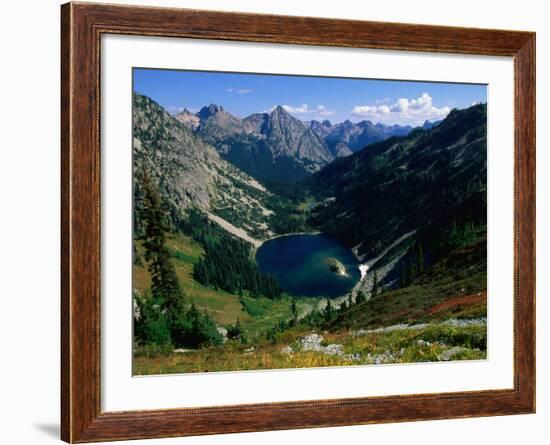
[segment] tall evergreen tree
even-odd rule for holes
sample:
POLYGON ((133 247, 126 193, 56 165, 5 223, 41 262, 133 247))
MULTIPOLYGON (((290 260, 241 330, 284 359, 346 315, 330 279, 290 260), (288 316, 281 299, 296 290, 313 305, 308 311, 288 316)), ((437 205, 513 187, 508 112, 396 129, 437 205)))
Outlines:
POLYGON ((404 260, 403 261, 401 268, 400 287, 405 287, 409 285, 410 283, 410 273, 408 261, 404 260))
POLYGON ((180 316, 184 310, 184 297, 173 265, 170 260, 170 254, 165 245, 167 232, 169 228, 166 222, 166 213, 163 207, 159 192, 146 171, 144 171, 142 188, 143 194, 140 216, 143 226, 143 233, 141 237, 145 251, 144 257, 147 262, 152 281, 151 287, 152 297, 166 313, 169 319, 180 316))
POLYGON ((326 321, 330 321, 333 317, 333 310, 332 305, 330 299, 327 298, 327 302, 325 310, 325 319, 326 321))
POLYGON ((361 290, 360 289, 357 293, 356 297, 355 304, 360 304, 366 301, 366 298, 364 292, 361 290))
POLYGON ((153 299, 135 292, 134 295, 134 302, 137 310, 134 314, 134 335, 136 340, 144 344, 149 344, 166 345, 172 343, 170 331, 166 317, 159 305, 154 303, 153 299))
POLYGON ((371 294, 372 297, 376 296, 379 292, 378 281, 377 276, 377 272, 375 269, 373 276, 373 281, 372 285, 371 294))
POLYGON ((227 337, 230 339, 241 340, 243 336, 243 330, 239 318, 237 318, 235 325, 231 326, 228 327, 227 332, 227 337))
POLYGON ((338 312, 339 314, 343 314, 348 309, 347 300, 343 300, 339 308, 338 312))
POLYGON ((424 271, 425 264, 424 262, 424 258, 423 247, 421 242, 418 242, 417 256, 418 272, 421 273, 424 271))
POLYGON ((296 326, 298 322, 298 314, 296 300, 295 298, 292 298, 291 304, 292 324, 294 326, 296 326))

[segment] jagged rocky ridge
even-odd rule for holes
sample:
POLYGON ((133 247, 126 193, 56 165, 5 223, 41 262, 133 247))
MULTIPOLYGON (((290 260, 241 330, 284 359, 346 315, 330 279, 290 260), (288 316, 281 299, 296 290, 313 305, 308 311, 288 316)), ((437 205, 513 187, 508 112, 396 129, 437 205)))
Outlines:
POLYGON ((264 180, 296 180, 307 176, 331 162, 334 157, 324 140, 312 130, 299 120, 293 117, 278 105, 271 113, 256 113, 242 120, 227 112, 223 107, 216 105, 201 108, 197 115, 201 121, 196 131, 208 142, 215 146, 221 156, 252 176, 264 180))
POLYGON ((186 108, 180 112, 175 115, 176 119, 178 120, 191 129, 194 130, 200 125, 200 118, 196 115, 192 113, 186 108))
MULTIPOLYGON (((271 112, 255 113, 243 119, 236 117, 219 105, 212 104, 202 108, 198 113, 193 114, 186 109, 176 115, 176 118, 214 147, 221 156, 245 172, 263 181, 291 182, 298 181, 316 172, 336 158, 347 156, 362 149, 367 145, 395 136, 405 136, 412 130, 411 126, 375 124, 369 121, 353 123, 348 120, 334 125, 329 120, 304 122, 290 115, 282 106, 276 106, 271 112)), ((429 128, 435 124, 427 121, 422 128, 429 128)))
MULTIPOLYGON (((145 170, 158 185, 162 197, 170 211, 173 222, 177 222, 188 207, 195 206, 207 213, 217 222, 233 233, 251 242, 271 235, 265 221, 265 215, 271 212, 264 204, 271 194, 252 178, 221 158, 215 149, 196 134, 185 124, 171 115, 150 98, 134 92, 133 123, 133 147, 134 189, 135 205, 139 208, 141 192, 140 185, 145 170)), ((134 212, 136 228, 139 232, 139 212, 134 212)))
MULTIPOLYGON (((371 121, 365 120, 355 123, 348 120, 337 124, 333 124, 327 120, 320 122, 314 120, 309 123, 310 127, 325 140, 329 148, 335 157, 340 157, 345 156, 363 149, 367 145, 384 140, 392 136, 406 136, 413 128, 412 126, 390 125, 385 125, 381 123, 374 124, 371 121)), ((424 125, 428 125, 430 121, 426 121, 424 125)))

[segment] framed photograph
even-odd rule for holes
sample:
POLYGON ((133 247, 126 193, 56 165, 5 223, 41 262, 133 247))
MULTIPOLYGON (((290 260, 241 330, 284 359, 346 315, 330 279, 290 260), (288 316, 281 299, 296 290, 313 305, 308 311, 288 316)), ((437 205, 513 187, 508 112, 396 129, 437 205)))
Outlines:
POLYGON ((62 6, 62 385, 62 439, 70 443, 527 413, 535 412, 535 33, 98 4, 68 3, 62 6))

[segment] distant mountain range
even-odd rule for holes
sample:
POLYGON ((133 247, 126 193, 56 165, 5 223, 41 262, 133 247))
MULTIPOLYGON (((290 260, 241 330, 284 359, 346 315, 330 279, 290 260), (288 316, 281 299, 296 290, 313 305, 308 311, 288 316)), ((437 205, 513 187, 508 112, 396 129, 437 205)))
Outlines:
POLYGON ((279 106, 270 113, 257 113, 241 119, 229 113, 221 106, 213 104, 203 108, 196 114, 198 125, 188 114, 175 116, 207 142, 215 147, 222 157, 250 175, 262 180, 292 181, 301 179, 315 172, 332 161, 334 157, 323 138, 299 120, 292 116, 279 106))
POLYGON ((418 231, 430 226, 433 233, 444 227, 451 232, 453 224, 484 224, 486 220, 486 176, 487 166, 486 105, 478 105, 462 110, 454 110, 438 125, 428 124, 409 132, 407 136, 387 139, 370 145, 367 149, 333 162, 310 178, 308 188, 326 203, 315 209, 317 226, 324 232, 330 233, 354 248, 358 256, 371 257, 379 254, 381 248, 412 231, 418 231))
POLYGON ((379 123, 375 124, 370 121, 366 120, 354 123, 348 120, 337 124, 333 124, 327 120, 320 122, 314 120, 309 123, 310 127, 324 138, 332 152, 336 154, 339 152, 343 155, 347 155, 362 149, 367 145, 384 140, 393 136, 406 136, 413 128, 412 126, 386 125, 379 123))
MULTIPOLYGON (((316 121, 304 122, 292 116, 281 106, 277 106, 269 113, 256 113, 242 119, 231 114, 219 105, 212 104, 203 108, 195 114, 186 109, 175 115, 176 119, 217 149, 221 156, 245 172, 261 180, 294 181, 302 179, 316 172, 337 158, 347 156, 375 142, 381 141, 393 136, 405 136, 414 128, 410 126, 375 124, 369 121, 353 123, 348 120, 334 125, 328 120, 321 122, 316 121)), ((438 124, 427 121, 422 128, 429 128, 438 124)))

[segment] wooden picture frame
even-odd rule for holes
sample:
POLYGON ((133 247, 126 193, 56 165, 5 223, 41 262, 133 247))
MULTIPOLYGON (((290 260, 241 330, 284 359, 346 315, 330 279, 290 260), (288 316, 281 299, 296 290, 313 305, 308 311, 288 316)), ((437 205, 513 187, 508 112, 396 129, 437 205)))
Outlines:
POLYGON ((67 3, 61 7, 61 124, 62 170, 61 319, 61 438, 70 443, 316 427, 529 413, 535 412, 535 33, 524 32, 296 17, 83 3, 67 3), (125 412, 102 412, 100 401, 100 130, 100 39, 103 34, 117 34, 311 45, 503 56, 513 56, 515 75, 515 112, 514 329, 514 389, 358 398, 125 412))

